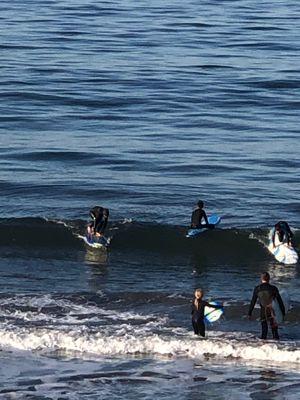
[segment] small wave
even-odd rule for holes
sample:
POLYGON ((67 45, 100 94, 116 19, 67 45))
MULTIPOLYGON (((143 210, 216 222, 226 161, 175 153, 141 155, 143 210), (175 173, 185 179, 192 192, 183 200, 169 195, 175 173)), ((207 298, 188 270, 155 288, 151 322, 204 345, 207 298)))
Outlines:
MULTIPOLYGON (((201 254, 201 258, 216 263, 239 263, 247 259, 248 263, 255 262, 270 257, 265 247, 268 242, 269 229, 216 229, 205 233, 195 239, 185 238, 186 228, 179 226, 140 223, 129 220, 124 221, 110 223, 106 234, 112 238, 111 249, 123 252, 149 252, 161 255, 178 255, 201 254)), ((60 220, 50 220, 43 218, 13 218, 0 220, 0 246, 38 247, 84 249, 84 242, 78 237, 84 233, 86 222, 81 220, 64 221, 60 220)), ((296 248, 299 241, 299 230, 295 229, 295 236, 296 248)))
POLYGON ((248 338, 230 339, 216 333, 216 337, 204 340, 192 337, 188 333, 184 336, 171 337, 155 334, 149 334, 141 337, 126 334, 122 336, 105 336, 101 332, 90 334, 80 331, 75 331, 66 333, 56 330, 42 329, 29 331, 24 328, 17 331, 8 330, 0 332, 0 343, 2 348, 7 347, 20 350, 41 351, 60 351, 81 353, 102 356, 112 356, 145 354, 153 356, 185 357, 195 359, 203 359, 209 357, 220 359, 240 359, 252 362, 259 362, 263 361, 281 363, 300 363, 300 351, 297 343, 288 343, 280 344, 273 342, 263 342, 248 338))
POLYGON ((4 219, 0 220, 0 246, 41 247, 78 247, 78 241, 75 237, 72 230, 71 225, 63 221, 52 221, 42 218, 14 218, 10 219, 4 219))
MULTIPOLYGON (((233 359, 256 363, 264 361, 278 363, 300 364, 299 341, 286 341, 282 342, 266 341, 260 341, 251 334, 240 332, 223 332, 210 329, 208 333, 208 338, 202 339, 195 336, 184 327, 174 326, 167 315, 146 312, 147 314, 125 309, 113 309, 111 298, 107 299, 105 295, 98 298, 89 298, 81 294, 75 297, 65 298, 51 295, 25 295, 5 296, 1 298, 2 320, 0 332, 0 348, 5 349, 13 349, 46 353, 56 352, 72 354, 82 357, 89 357, 145 355, 177 358, 182 357, 198 360, 210 358, 222 360, 233 359), (105 302, 105 305, 99 306, 96 301, 105 302)), ((238 304, 238 315, 241 316, 241 306, 238 304)), ((235 309, 230 317, 234 319, 235 309)))
MULTIPOLYGON (((107 307, 100 306, 84 297, 84 295, 80 296, 75 299, 72 296, 70 299, 57 297, 49 295, 31 296, 17 295, 5 297, 0 300, 2 325, 12 329, 26 328, 30 329, 34 326, 45 327, 45 326, 54 328, 59 331, 64 331, 68 332, 72 326, 77 326, 80 330, 95 329, 99 329, 99 327, 109 335, 115 331, 115 326, 118 325, 118 332, 122 331, 125 335, 137 331, 142 332, 150 331, 159 327, 162 329, 167 326, 168 318, 165 316, 157 316, 148 312, 146 315, 129 310, 113 309, 109 307, 110 301, 107 307)), ((95 300, 101 300, 98 296, 95 300)))

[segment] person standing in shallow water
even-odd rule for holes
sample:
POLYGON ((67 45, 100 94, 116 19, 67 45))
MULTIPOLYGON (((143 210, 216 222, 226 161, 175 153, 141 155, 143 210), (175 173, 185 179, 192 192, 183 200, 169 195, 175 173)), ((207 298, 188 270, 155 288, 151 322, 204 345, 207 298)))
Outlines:
POLYGON ((258 298, 260 306, 260 315, 262 332, 261 335, 261 339, 267 339, 268 329, 268 323, 270 326, 272 331, 273 339, 279 340, 278 327, 272 306, 272 300, 277 299, 280 308, 284 317, 285 314, 285 307, 282 300, 277 287, 269 283, 270 279, 270 276, 268 272, 264 272, 261 276, 261 284, 255 287, 253 293, 252 299, 249 307, 248 316, 250 320, 251 318, 252 312, 258 298))
POLYGON ((194 296, 195 296, 192 303, 192 312, 191 310, 192 318, 192 324, 194 331, 195 334, 200 336, 205 337, 205 332, 204 313, 204 309, 206 306, 211 307, 216 309, 220 309, 224 307, 221 305, 217 305, 211 304, 204 300, 203 299, 203 295, 204 293, 202 289, 196 289, 195 292, 194 296))

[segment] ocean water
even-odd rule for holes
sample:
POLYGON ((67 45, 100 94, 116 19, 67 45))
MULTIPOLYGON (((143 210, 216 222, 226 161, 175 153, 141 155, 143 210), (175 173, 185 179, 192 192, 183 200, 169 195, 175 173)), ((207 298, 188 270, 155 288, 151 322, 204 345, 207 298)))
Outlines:
POLYGON ((300 323, 299 265, 285 266, 277 263, 266 248, 270 228, 280 219, 288 220, 295 234, 295 247, 299 251, 300 204, 299 119, 300 4, 292 0, 144 1, 44 0, 3 1, 0 5, 0 293, 0 399, 199 399, 241 399, 264 400, 298 399, 300 391, 300 323), (245 319, 254 286, 258 284, 260 271, 268 271, 274 284, 289 293, 291 308, 280 330, 281 342, 259 341, 260 323, 245 319), (202 340, 193 336, 190 318, 190 304, 195 287, 204 287, 206 298, 224 302, 225 314, 218 322, 207 327, 207 337, 202 340), (108 252, 87 249, 80 237, 84 233, 90 207, 95 205, 110 207, 110 222, 106 233, 112 240, 108 252), (185 239, 193 207, 198 199, 203 199, 207 213, 218 213, 223 217, 220 226, 196 239, 185 239))

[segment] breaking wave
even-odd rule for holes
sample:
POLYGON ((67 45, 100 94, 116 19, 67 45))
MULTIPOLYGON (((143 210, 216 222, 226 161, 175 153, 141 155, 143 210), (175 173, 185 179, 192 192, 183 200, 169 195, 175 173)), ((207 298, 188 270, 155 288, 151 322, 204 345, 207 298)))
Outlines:
POLYGON ((83 328, 67 332, 54 329, 22 329, 16 330, 0 330, 0 337, 1 348, 8 347, 20 350, 41 351, 61 351, 75 353, 85 353, 100 356, 117 356, 146 354, 152 356, 186 357, 196 359, 211 357, 221 359, 242 359, 246 361, 292 363, 300 363, 300 356, 299 343, 289 343, 279 344, 271 341, 263 343, 244 334, 237 339, 226 338, 227 334, 216 332, 210 332, 210 338, 205 340, 196 338, 186 332, 177 333, 171 337, 164 335, 154 334, 136 335, 130 334, 110 336, 104 334, 100 331, 96 333, 89 333, 83 328))
POLYGON ((146 313, 118 309, 114 308, 118 302, 112 302, 101 295, 98 299, 99 305, 81 295, 76 298, 63 298, 51 295, 28 296, 17 295, 1 298, 2 321, 0 332, 0 348, 5 349, 35 351, 42 353, 56 352, 96 357, 111 356, 146 355, 153 357, 184 357, 194 359, 239 359, 249 362, 300 363, 299 341, 285 341, 281 342, 267 341, 263 342, 259 340, 251 333, 239 332, 223 332, 214 329, 219 325, 212 325, 207 333, 207 338, 203 339, 195 336, 187 328, 174 325, 166 314, 146 313))

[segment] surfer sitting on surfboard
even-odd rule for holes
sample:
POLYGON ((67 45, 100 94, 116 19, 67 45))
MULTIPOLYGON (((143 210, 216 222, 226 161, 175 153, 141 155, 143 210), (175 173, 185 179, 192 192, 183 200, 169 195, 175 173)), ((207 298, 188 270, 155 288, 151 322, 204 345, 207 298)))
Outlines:
POLYGON ((195 296, 192 303, 192 312, 191 310, 192 318, 192 324, 194 331, 195 334, 200 336, 205 337, 205 332, 204 313, 204 309, 205 307, 209 307, 217 309, 222 309, 223 307, 222 305, 212 304, 208 303, 207 301, 203 300, 203 294, 204 294, 202 289, 196 289, 195 292, 195 296))
POLYGON ((93 221, 89 223, 88 227, 87 228, 88 235, 94 235, 97 237, 99 237, 103 235, 108 222, 109 214, 109 210, 100 206, 94 206, 90 211, 90 215, 93 221))
POLYGON ((261 339, 267 339, 268 327, 269 322, 272 331, 273 339, 279 340, 278 328, 278 324, 276 320, 272 306, 272 302, 275 298, 278 303, 283 316, 285 315, 285 307, 277 287, 270 284, 270 276, 268 272, 264 272, 261 276, 261 284, 255 287, 252 298, 249 308, 248 315, 249 319, 251 319, 252 312, 258 298, 261 307, 260 312, 261 326, 262 328, 261 339))
POLYGON ((191 222, 191 228, 195 229, 200 228, 204 228, 204 227, 208 228, 212 228, 214 226, 210 224, 209 225, 208 219, 206 213, 203 209, 204 205, 203 201, 199 200, 195 209, 192 213, 191 222), (202 219, 204 219, 205 223, 206 224, 201 224, 202 219))
POLYGON ((275 224, 275 228, 273 233, 272 235, 272 239, 273 247, 276 247, 275 242, 276 235, 280 244, 285 243, 289 245, 287 246, 292 246, 292 242, 293 234, 287 222, 285 221, 280 221, 275 224))

